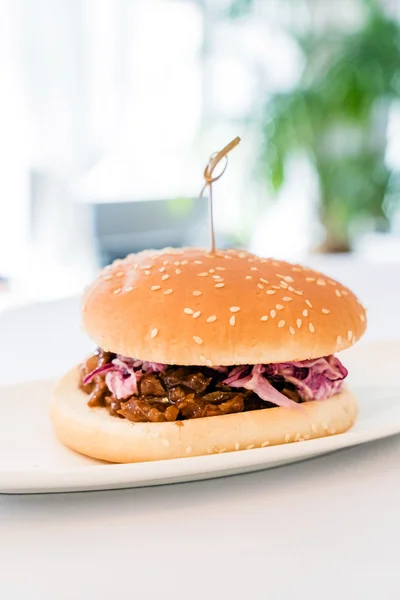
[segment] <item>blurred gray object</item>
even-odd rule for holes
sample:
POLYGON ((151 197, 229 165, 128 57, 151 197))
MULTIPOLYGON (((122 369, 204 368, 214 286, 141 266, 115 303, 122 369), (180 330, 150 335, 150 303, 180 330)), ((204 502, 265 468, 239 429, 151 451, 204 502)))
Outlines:
POLYGON ((92 216, 92 222, 94 241, 101 266, 108 264, 117 258, 123 257, 130 253, 149 248, 159 249, 167 246, 202 245, 207 244, 208 236, 207 230, 208 218, 207 200, 201 198, 179 198, 175 199, 111 202, 100 202, 91 204, 92 216))

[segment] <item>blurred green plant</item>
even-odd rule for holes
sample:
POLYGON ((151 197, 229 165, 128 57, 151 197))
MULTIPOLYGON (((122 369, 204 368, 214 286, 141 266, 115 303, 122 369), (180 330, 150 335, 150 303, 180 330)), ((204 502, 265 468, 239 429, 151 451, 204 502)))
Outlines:
MULTIPOLYGON (((398 174, 392 173, 385 162, 387 143, 387 121, 391 103, 400 97, 400 24, 384 13, 380 3, 370 0, 364 0, 365 17, 359 29, 353 32, 333 31, 317 34, 311 31, 306 35, 295 35, 305 57, 305 66, 298 86, 290 91, 276 94, 265 100, 249 119, 262 133, 260 157, 260 170, 274 192, 278 192, 285 181, 286 169, 289 157, 298 152, 305 152, 315 168, 319 183, 320 203, 320 218, 325 230, 325 241, 321 250, 332 252, 348 251, 351 247, 352 230, 371 220, 375 230, 386 231, 389 224, 389 210, 393 205, 393 199, 398 197, 399 181, 398 174), (384 201, 389 193, 391 202, 384 201)), ((231 3, 229 18, 241 17, 253 11, 254 0, 238 0, 231 3)))

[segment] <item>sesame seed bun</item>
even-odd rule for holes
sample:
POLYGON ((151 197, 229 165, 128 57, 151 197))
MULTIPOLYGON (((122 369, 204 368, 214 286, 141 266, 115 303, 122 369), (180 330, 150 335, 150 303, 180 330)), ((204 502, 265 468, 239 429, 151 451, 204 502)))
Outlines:
POLYGON ((261 258, 243 251, 230 250, 213 253, 201 249, 185 248, 141 252, 116 261, 101 272, 97 280, 86 290, 83 300, 83 328, 96 344, 105 350, 142 360, 181 365, 224 365, 270 363, 310 359, 335 353, 351 346, 361 337, 366 327, 366 313, 354 294, 340 283, 311 269, 282 261, 261 258))
POLYGON ((110 462, 123 463, 159 460, 195 456, 270 446, 328 436, 344 432, 352 426, 357 416, 357 402, 347 389, 326 400, 303 403, 299 409, 272 408, 241 413, 187 420, 176 423, 134 423, 127 420, 111 417, 106 409, 101 407, 91 408, 87 406, 87 395, 79 389, 79 368, 74 368, 59 381, 55 391, 51 407, 51 416, 57 436, 66 446, 85 455, 110 462))

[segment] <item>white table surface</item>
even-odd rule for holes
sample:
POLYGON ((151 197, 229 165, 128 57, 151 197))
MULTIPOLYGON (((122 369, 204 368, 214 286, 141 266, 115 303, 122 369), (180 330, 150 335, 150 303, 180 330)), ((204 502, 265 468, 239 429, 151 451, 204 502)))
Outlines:
MULTIPOLYGON (((306 462, 267 471, 216 480, 171 486, 119 491, 29 496, 0 496, 0 598, 43 600, 122 598, 209 599, 263 598, 279 599, 383 599, 400 597, 400 436, 388 439, 306 462)), ((79 300, 69 299, 51 304, 38 304, 0 315, 0 384, 58 375, 82 357, 92 346, 79 330, 79 300)), ((325 271, 351 286, 369 308, 369 327, 366 339, 400 339, 400 266, 333 261, 324 265, 325 271)))

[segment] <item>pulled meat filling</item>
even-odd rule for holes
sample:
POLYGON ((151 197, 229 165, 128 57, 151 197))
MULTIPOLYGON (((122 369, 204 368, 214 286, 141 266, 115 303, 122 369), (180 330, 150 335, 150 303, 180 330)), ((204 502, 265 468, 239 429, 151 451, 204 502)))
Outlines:
MULTIPOLYGON (((89 395, 88 406, 102 406, 107 408, 111 415, 137 422, 168 422, 204 417, 217 416, 246 411, 271 408, 275 405, 262 399, 251 390, 237 389, 222 382, 227 378, 226 370, 221 371, 206 367, 166 366, 161 372, 144 372, 137 383, 137 392, 127 398, 121 399, 111 392, 106 382, 107 371, 102 372, 100 368, 105 366, 115 359, 116 355, 99 350, 96 354, 90 357, 81 367, 81 389, 89 395), (86 385, 84 380, 96 369, 100 370, 86 385)), ((294 386, 282 380, 274 383, 275 388, 297 403, 302 401, 294 386)))

